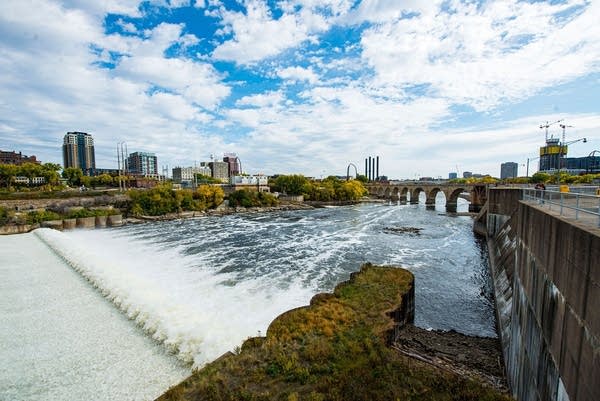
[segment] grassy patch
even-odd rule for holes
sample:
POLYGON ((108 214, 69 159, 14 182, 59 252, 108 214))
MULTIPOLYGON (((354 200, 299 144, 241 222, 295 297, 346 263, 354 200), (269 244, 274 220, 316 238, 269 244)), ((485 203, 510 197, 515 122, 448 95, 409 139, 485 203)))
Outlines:
POLYGON ((159 400, 345 400, 505 400, 509 398, 476 382, 440 371, 401 356, 386 346, 386 339, 394 324, 388 314, 401 306, 403 295, 413 290, 414 279, 411 273, 403 269, 374 266, 367 264, 348 281, 337 286, 333 294, 321 294, 313 298, 311 305, 286 312, 272 322, 265 338, 251 338, 246 341, 238 354, 222 358, 208 365, 162 396, 159 400))

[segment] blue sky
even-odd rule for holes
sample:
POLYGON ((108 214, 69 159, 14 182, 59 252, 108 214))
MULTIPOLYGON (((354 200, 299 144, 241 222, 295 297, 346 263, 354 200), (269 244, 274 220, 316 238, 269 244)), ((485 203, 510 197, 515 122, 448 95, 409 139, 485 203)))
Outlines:
MULTIPOLYGON (((393 178, 446 177, 453 170, 499 175, 501 162, 512 161, 522 164, 536 156, 545 136, 539 124, 563 119, 568 124, 567 141, 587 137, 588 142, 572 144, 569 156, 584 156, 600 148, 600 17, 600 1, 562 1, 270 0, 223 1, 215 0, 104 0, 3 0, 0 5, 0 149, 35 154, 40 160, 62 163, 61 142, 66 131, 85 131, 95 136, 97 167, 116 168, 116 144, 125 140, 129 151, 156 152, 161 167, 189 166, 232 151, 239 155, 246 173, 301 173, 312 176, 344 174, 349 162, 364 170, 364 157, 380 155, 380 172, 393 178)), ((549 129, 552 136, 562 135, 557 123, 549 129)))

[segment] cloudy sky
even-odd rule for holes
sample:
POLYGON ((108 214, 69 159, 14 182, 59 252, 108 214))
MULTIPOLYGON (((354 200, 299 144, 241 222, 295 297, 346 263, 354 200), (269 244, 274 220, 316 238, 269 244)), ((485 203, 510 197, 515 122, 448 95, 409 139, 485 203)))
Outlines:
MULTIPOLYGON (((66 131, 84 131, 94 135, 98 167, 116 168, 116 144, 125 140, 129 151, 156 152, 160 167, 189 166, 232 151, 240 156, 245 173, 300 173, 313 176, 344 174, 350 162, 364 172, 364 157, 380 155, 380 172, 393 178, 446 177, 450 171, 500 174, 500 163, 510 160, 522 164, 536 156, 545 139, 539 124, 565 119, 567 141, 587 137, 588 142, 571 144, 568 156, 586 156, 600 145, 600 1, 274 0, 1 0, 0 5, 0 149, 35 154, 40 160, 62 163, 61 142, 66 131)), ((550 135, 561 136, 560 127, 555 123, 549 130, 550 135)), ((538 169, 534 159, 529 170, 538 169)))

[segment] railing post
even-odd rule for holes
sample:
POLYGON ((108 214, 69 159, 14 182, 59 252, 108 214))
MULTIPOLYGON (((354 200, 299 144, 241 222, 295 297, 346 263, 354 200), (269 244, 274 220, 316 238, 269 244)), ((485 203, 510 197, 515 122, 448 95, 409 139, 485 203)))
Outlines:
POLYGON ((564 197, 564 193, 562 192, 560 192, 560 214, 562 217, 563 213, 563 209, 564 197))
POLYGON ((598 197, 598 227, 600 227, 600 197, 598 197))

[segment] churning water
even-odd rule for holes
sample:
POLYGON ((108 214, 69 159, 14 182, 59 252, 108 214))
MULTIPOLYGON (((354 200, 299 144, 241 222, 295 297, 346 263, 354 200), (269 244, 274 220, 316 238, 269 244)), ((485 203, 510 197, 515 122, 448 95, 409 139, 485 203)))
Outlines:
POLYGON ((60 232, 49 230, 36 230, 35 235, 43 240, 63 262, 84 277, 126 315, 137 323, 139 336, 152 337, 183 361, 199 366, 238 346, 245 338, 265 333, 269 323, 279 314, 289 309, 306 304, 314 294, 331 290, 365 262, 402 266, 412 271, 416 277, 416 324, 424 328, 453 329, 464 333, 485 336, 495 336, 493 305, 491 301, 486 253, 472 231, 472 220, 468 217, 453 217, 439 211, 428 211, 421 205, 390 206, 378 204, 261 214, 244 214, 132 225, 118 229, 60 232), (400 227, 422 228, 420 235, 385 230, 400 227))

